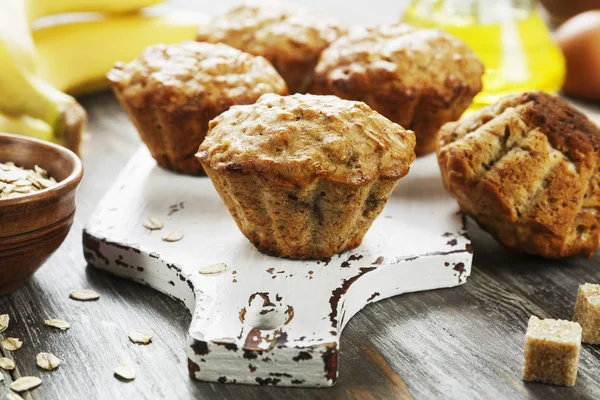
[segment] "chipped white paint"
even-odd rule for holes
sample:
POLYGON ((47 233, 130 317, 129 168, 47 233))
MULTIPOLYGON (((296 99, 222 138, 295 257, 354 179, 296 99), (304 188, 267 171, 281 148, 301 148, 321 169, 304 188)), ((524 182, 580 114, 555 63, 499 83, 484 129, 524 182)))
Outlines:
POLYGON ((359 248, 333 257, 327 261, 296 261, 271 257, 259 253, 240 232, 208 179, 173 174, 157 167, 145 149, 140 149, 96 209, 84 233, 84 252, 89 263, 117 275, 143 283, 184 302, 193 314, 188 336, 188 353, 190 373, 197 379, 221 382, 289 386, 330 386, 336 381, 340 334, 348 320, 368 303, 403 293, 455 286, 465 282, 471 270, 470 241, 465 236, 455 202, 444 192, 434 156, 418 159, 407 176, 400 183, 382 214, 375 222, 359 248), (156 216, 171 230, 180 230, 186 235, 183 241, 172 243, 161 241, 161 232, 145 230, 142 223, 150 215, 156 216), (225 263, 228 270, 218 274, 199 274, 198 266, 225 263))

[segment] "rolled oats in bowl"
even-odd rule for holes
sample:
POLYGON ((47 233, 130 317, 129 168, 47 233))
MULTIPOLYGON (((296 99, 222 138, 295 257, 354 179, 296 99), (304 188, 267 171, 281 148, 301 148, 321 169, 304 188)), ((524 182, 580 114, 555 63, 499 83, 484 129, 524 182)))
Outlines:
POLYGON ((54 177, 49 176, 48 172, 36 165, 33 170, 17 166, 11 161, 6 162, 0 162, 0 199, 7 199, 22 196, 40 191, 41 190, 55 186, 57 182, 54 177))

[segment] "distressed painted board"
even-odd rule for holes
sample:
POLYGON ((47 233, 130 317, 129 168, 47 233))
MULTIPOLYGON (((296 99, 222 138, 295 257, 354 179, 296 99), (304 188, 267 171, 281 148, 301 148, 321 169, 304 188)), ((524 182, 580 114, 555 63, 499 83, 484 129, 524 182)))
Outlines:
POLYGON ((444 192, 434 156, 419 159, 414 163, 408 176, 401 181, 382 213, 368 232, 359 248, 324 260, 300 261, 276 258, 259 253, 239 231, 208 178, 177 175, 157 167, 145 148, 140 148, 95 210, 84 231, 83 241, 85 258, 92 265, 109 272, 147 285, 184 302, 191 312, 192 320, 188 334, 189 373, 197 379, 217 382, 268 385, 318 387, 331 386, 337 379, 340 336, 345 325, 352 316, 368 304, 398 294, 460 285, 466 281, 471 269, 471 244, 455 202, 444 192), (142 226, 147 217, 156 217, 164 223, 163 230, 151 231, 142 226), (217 274, 201 274, 198 269, 223 262, 228 268, 217 274), (160 238, 169 231, 182 231, 184 236, 180 242, 164 242, 160 238))

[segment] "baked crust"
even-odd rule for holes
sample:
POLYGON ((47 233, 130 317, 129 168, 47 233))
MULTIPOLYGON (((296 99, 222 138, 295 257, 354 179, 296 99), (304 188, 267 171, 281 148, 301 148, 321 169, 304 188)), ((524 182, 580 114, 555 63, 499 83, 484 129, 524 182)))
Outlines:
POLYGON ((326 19, 293 3, 276 1, 247 1, 213 18, 211 22, 200 27, 197 36, 197 41, 215 43, 222 42, 251 54, 263 56, 272 63, 285 80, 291 93, 304 92, 309 88, 313 70, 322 51, 332 42, 346 32, 345 28, 333 20, 326 19))
POLYGON ((248 54, 223 44, 212 44, 187 41, 172 45, 157 45, 147 48, 140 57, 128 64, 118 63, 107 75, 119 100, 136 126, 142 138, 159 165, 175 171, 192 174, 200 174, 204 171, 194 156, 208 129, 208 122, 232 105, 254 103, 263 93, 287 94, 287 88, 284 81, 266 59, 248 54))
POLYGON ((437 131, 446 122, 458 119, 482 87, 483 64, 467 45, 450 35, 434 29, 419 29, 400 23, 366 28, 356 28, 330 45, 323 53, 314 73, 313 84, 310 91, 317 94, 332 94, 347 99, 362 101, 393 121, 414 131, 417 137, 416 154, 421 155, 434 151, 437 131))
POLYGON ((592 257, 599 245, 600 174, 598 170, 600 143, 600 129, 564 100, 543 92, 534 91, 508 96, 460 121, 447 124, 440 130, 438 160, 446 188, 457 200, 462 210, 471 216, 500 242, 515 250, 551 258, 581 255, 592 257))
POLYGON ((342 100, 333 96, 295 95, 285 97, 269 94, 261 97, 255 105, 235 106, 212 121, 206 138, 200 147, 197 156, 245 236, 262 252, 296 259, 328 257, 359 245, 364 235, 383 208, 399 179, 408 173, 410 163, 414 160, 414 134, 393 123, 361 103, 342 100))
POLYGON ((349 185, 358 186, 373 182, 380 176, 397 179, 407 174, 413 158, 414 134, 375 112, 364 103, 342 100, 333 96, 298 95, 286 96, 268 94, 263 96, 253 105, 235 106, 210 122, 210 131, 199 149, 198 156, 202 162, 217 170, 228 170, 246 173, 261 173, 279 184, 298 186, 310 184, 316 179, 325 179, 349 185))

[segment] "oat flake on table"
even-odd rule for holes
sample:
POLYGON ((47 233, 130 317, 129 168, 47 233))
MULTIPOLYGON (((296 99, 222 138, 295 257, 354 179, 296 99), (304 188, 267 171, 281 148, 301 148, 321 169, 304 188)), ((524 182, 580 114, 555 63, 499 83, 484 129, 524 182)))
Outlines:
POLYGON ((45 324, 49 326, 57 328, 62 330, 66 330, 70 328, 71 327, 69 323, 67 321, 59 319, 49 319, 44 321, 45 324))
POLYGON ((6 400, 25 400, 20 395, 14 392, 10 391, 6 394, 6 400))
POLYGON ((19 378, 10 384, 10 389, 16 392, 21 392, 29 390, 41 385, 42 381, 40 378, 36 377, 28 376, 19 378))
POLYGON ((222 272, 226 270, 228 266, 224 263, 216 263, 214 264, 202 267, 199 268, 199 273, 202 274, 214 274, 222 272))
POLYGON ((15 364, 14 361, 8 358, 4 357, 0 357, 0 368, 8 371, 12 370, 15 368, 15 364))
POLYGON ((42 352, 42 353, 37 354, 36 359, 37 365, 41 368, 45 370, 53 370, 57 368, 61 364, 61 360, 57 357, 51 353, 42 352))
POLYGON ((9 324, 10 319, 8 314, 1 314, 0 317, 0 333, 1 333, 7 329, 9 324))
POLYGON ((114 374, 119 377, 126 380, 131 380, 135 379, 136 375, 135 367, 129 362, 127 361, 122 361, 114 370, 114 374))
POLYGON ((184 236, 183 232, 179 231, 174 231, 176 232, 170 232, 162 236, 162 240, 166 242, 175 242, 180 241, 183 237, 184 236))
POLYGON ((83 301, 91 301, 96 300, 100 298, 100 296, 96 291, 89 289, 79 289, 73 291, 69 293, 69 297, 74 300, 83 301))
POLYGON ((142 344, 146 344, 150 343, 153 337, 153 335, 151 331, 145 330, 141 329, 143 330, 137 330, 131 331, 128 335, 129 339, 134 343, 142 344))
POLYGON ((147 219, 146 219, 143 224, 144 227, 150 230, 159 230, 163 228, 163 223, 159 220, 157 218, 151 217, 147 219))
POLYGON ((21 348, 23 343, 20 339, 12 337, 8 337, 0 342, 3 348, 10 351, 14 351, 19 349, 21 348))

